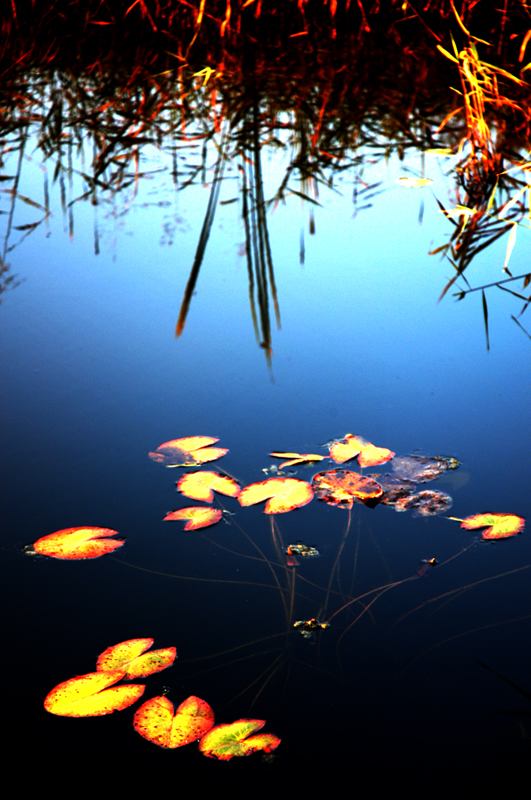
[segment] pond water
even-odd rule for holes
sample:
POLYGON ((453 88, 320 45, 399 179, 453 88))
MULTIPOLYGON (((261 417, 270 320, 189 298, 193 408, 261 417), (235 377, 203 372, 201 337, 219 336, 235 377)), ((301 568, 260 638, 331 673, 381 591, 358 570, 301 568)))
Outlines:
MULTIPOLYGON (((214 222, 182 335, 176 339, 175 326, 210 194, 211 170, 202 184, 175 191, 162 152, 147 147, 142 162, 154 172, 130 188, 99 203, 75 203, 72 236, 61 210, 59 186, 51 181, 53 169, 30 140, 17 193, 43 203, 43 173, 49 172, 51 216, 33 231, 13 230, 38 216, 34 206, 17 203, 6 257, 16 285, 2 297, 1 324, 4 485, 4 642, 17 653, 7 687, 24 719, 25 747, 47 754, 115 751, 156 758, 165 752, 138 736, 131 725, 133 710, 89 720, 48 715, 42 706, 45 695, 62 680, 93 671, 97 655, 112 643, 152 636, 157 647, 177 646, 176 665, 147 679, 146 698, 165 691, 175 704, 194 694, 212 704, 218 722, 259 717, 283 742, 272 756, 236 760, 228 766, 203 758, 193 746, 174 751, 175 766, 210 770, 287 772, 310 762, 327 767, 347 759, 353 768, 402 767, 420 771, 427 763, 481 763, 486 748, 497 763, 523 764, 529 751, 529 702, 510 682, 531 692, 530 593, 531 548, 528 534, 491 543, 442 516, 425 517, 355 504, 347 540, 343 538, 349 512, 317 501, 275 519, 284 543, 302 541, 319 549, 320 557, 290 569, 278 560, 268 515, 223 497, 228 513, 217 526, 186 534, 181 523, 162 521, 166 512, 190 504, 174 488, 181 471, 155 463, 146 455, 164 440, 199 434, 217 437, 230 452, 211 467, 227 471, 244 485, 265 479, 276 449, 327 455, 326 443, 352 432, 401 454, 452 455, 462 464, 425 487, 449 492, 457 518, 488 510, 527 515, 528 340, 510 318, 515 300, 502 292, 489 293, 490 352, 486 348, 480 295, 436 301, 452 269, 428 251, 444 242, 449 227, 433 199, 451 194, 443 160, 432 157, 423 168, 434 184, 413 190, 396 183, 400 176, 421 175, 420 160, 372 159, 362 178, 383 191, 357 213, 352 200, 354 178, 347 171, 331 190, 321 189, 314 211, 316 235, 310 235, 310 205, 293 194, 267 211, 281 323, 275 328, 273 308, 270 364, 253 331, 239 203, 237 171, 226 171, 214 222), (25 555, 24 547, 54 530, 85 525, 113 528, 127 541, 123 549, 99 559, 69 562, 25 555), (284 612, 293 585, 293 620, 332 617, 330 628, 308 639, 289 626, 284 612), (434 557, 438 567, 419 570, 423 560, 434 557), (299 259, 303 230, 306 258, 299 259)), ((473 286, 498 279, 506 248, 503 240, 482 254, 468 274, 473 286)), ((280 150, 262 153, 266 197, 280 181, 285 167, 280 150)), ((528 269, 524 233, 513 255, 513 273, 528 269)), ((292 470, 302 480, 337 465, 325 463, 292 470)), ((81 194, 81 178, 68 191, 81 194)))

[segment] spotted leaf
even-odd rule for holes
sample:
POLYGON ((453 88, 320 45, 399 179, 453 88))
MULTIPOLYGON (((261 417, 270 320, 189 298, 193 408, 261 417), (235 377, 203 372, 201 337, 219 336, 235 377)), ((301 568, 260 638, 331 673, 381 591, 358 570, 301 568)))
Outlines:
POLYGON ((101 653, 97 660, 96 670, 110 671, 118 669, 123 670, 125 678, 133 678, 146 677, 172 666, 177 654, 175 646, 146 652, 154 643, 153 638, 140 638, 127 640, 111 646, 101 653))
POLYGON ((117 550, 126 542, 122 539, 110 539, 119 533, 115 530, 98 527, 74 527, 59 530, 38 539, 33 545, 34 552, 53 558, 68 560, 94 559, 117 550))
POLYGON ((223 761, 227 761, 235 757, 247 756, 259 751, 271 752, 279 746, 281 741, 278 737, 270 734, 249 735, 260 729, 265 725, 265 720, 241 719, 232 723, 219 725, 211 729, 201 740, 199 744, 199 749, 205 756, 223 761))
POLYGON ((469 516, 461 521, 460 527, 467 530, 473 530, 481 528, 485 528, 482 534, 482 538, 488 540, 493 540, 507 538, 514 536, 522 532, 525 526, 525 518, 513 514, 497 513, 482 513, 469 516))
POLYGON ((164 521, 168 521, 187 520, 183 530, 189 531, 211 526, 219 522, 222 517, 222 513, 221 509, 196 506, 192 506, 170 512, 164 517, 164 521))
POLYGON ((101 716, 127 708, 138 700, 142 695, 145 689, 145 685, 135 684, 125 684, 118 686, 112 686, 123 678, 125 674, 123 670, 112 670, 110 671, 99 671, 74 677, 59 684, 49 692, 44 702, 44 706, 47 711, 56 715, 73 717, 101 716))
POLYGON ((174 710, 172 702, 166 696, 158 696, 143 703, 136 711, 133 724, 136 731, 147 740, 163 748, 174 749, 188 744, 202 738, 214 726, 214 712, 207 702, 195 696, 190 696, 174 710))
POLYGON ((335 506, 351 507, 356 500, 367 505, 375 506, 383 495, 383 489, 374 479, 361 475, 355 471, 336 469, 318 473, 312 477, 312 486, 319 500, 335 506))

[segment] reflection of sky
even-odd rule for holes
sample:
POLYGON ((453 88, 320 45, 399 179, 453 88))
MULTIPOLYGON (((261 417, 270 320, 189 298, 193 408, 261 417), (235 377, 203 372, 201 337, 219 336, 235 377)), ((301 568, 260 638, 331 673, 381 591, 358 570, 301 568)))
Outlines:
MULTIPOLYGON (((23 282, 5 296, 0 316, 2 361, 3 453, 9 469, 6 479, 8 534, 15 549, 54 529, 81 524, 104 524, 126 532, 133 562, 136 546, 150 565, 160 552, 160 569, 168 569, 177 540, 181 545, 178 570, 186 574, 219 569, 220 561, 200 564, 192 560, 204 542, 174 538, 176 529, 158 521, 163 513, 178 506, 173 485, 176 476, 155 468, 144 454, 163 440, 191 434, 217 435, 231 451, 222 465, 245 481, 258 480, 272 448, 315 452, 324 442, 350 431, 401 453, 416 451, 457 455, 470 479, 455 493, 454 513, 463 516, 478 511, 507 511, 525 515, 528 422, 527 339, 508 316, 519 308, 507 294, 489 292, 492 350, 486 353, 480 297, 474 294, 461 303, 436 300, 451 270, 427 251, 443 242, 449 227, 436 210, 431 188, 410 191, 395 184, 402 167, 394 161, 364 174, 365 181, 383 180, 389 190, 375 198, 373 207, 354 215, 347 176, 338 185, 341 195, 320 189, 315 236, 306 235, 306 262, 299 265, 299 232, 308 225, 308 207, 293 195, 268 215, 283 329, 273 331, 273 365, 270 373, 255 341, 248 304, 247 268, 239 249, 244 237, 236 203, 219 206, 184 334, 176 341, 174 328, 208 199, 208 189, 198 186, 174 195, 169 179, 161 189, 156 176, 141 184, 136 200, 121 199, 97 207, 102 255, 93 256, 94 207, 76 205, 74 240, 63 233, 60 212, 31 235, 9 255, 13 270, 23 282), (164 226, 175 226, 172 245, 165 243, 164 226), (423 225, 417 223, 421 197, 426 205, 423 225)), ((116 583, 109 560, 73 573, 53 564, 32 573, 48 615, 45 627, 28 630, 28 641, 65 639, 62 617, 51 612, 83 587, 84 597, 70 602, 78 623, 95 648, 129 636, 150 635, 157 626, 178 624, 184 650, 188 636, 200 636, 199 651, 204 653, 203 631, 189 633, 181 613, 183 586, 152 583, 144 595, 137 592, 138 573, 133 573, 127 595, 116 583), (100 592, 106 603, 102 617, 95 609, 100 592), (53 587, 46 581, 47 569, 57 576, 53 587)), ((464 541, 456 525, 444 520, 417 520, 382 509, 367 513, 362 518, 371 522, 395 576, 408 574, 420 558, 461 547, 464 541)), ((529 534, 504 545, 478 549, 471 562, 455 561, 454 584, 516 567, 530 560, 529 534)), ((281 524, 296 539, 304 535, 325 554, 307 573, 323 585, 319 564, 334 556, 327 535, 344 523, 314 503, 281 524)), ((529 612, 520 584, 488 584, 507 617, 529 612)), ((503 242, 484 253, 469 273, 473 285, 498 278, 505 246, 503 242)), ((38 195, 43 177, 33 161, 20 188, 28 196, 38 195)), ((68 674, 61 651, 49 657, 49 685, 68 674)), ((515 273, 526 270, 523 236, 511 262, 515 273)), ((450 191, 428 164, 426 170, 442 200, 450 191)), ((513 642, 504 641, 503 653, 522 655, 520 628, 513 642)), ((272 185, 279 182, 281 171, 265 158, 264 171, 272 185)), ((456 626, 476 626, 473 604, 456 626)), ((223 187, 222 201, 236 196, 235 180, 223 187)), ((24 209, 16 224, 31 222, 33 210, 24 209)), ((194 607, 207 629, 211 613, 194 607)), ((373 565, 363 564, 365 579, 371 582, 373 565)), ((72 669, 87 670, 85 655, 72 669)), ((416 588, 410 600, 401 611, 417 604, 416 588)), ((17 569, 9 577, 16 593, 17 569)), ((486 621, 500 617, 496 607, 486 621)), ((215 614, 231 613, 220 605, 215 614)))
MULTIPOLYGON (((59 214, 51 220, 51 236, 44 237, 43 226, 10 255, 13 269, 25 282, 6 298, 2 314, 7 331, 4 341, 19 389, 33 399, 32 383, 37 379, 44 394, 69 392, 77 398, 69 413, 81 413, 80 403, 111 393, 115 404, 123 402, 133 415, 140 399, 147 420, 158 420, 155 438, 197 430, 217 431, 238 419, 238 430, 247 429, 260 450, 269 446, 305 447, 352 429, 404 451, 416 447, 467 454, 470 459, 480 451, 497 464, 509 440, 510 462, 523 457, 524 445, 512 426, 526 417, 524 377, 516 366, 524 363, 527 340, 510 318, 518 303, 499 291, 489 293, 492 351, 486 354, 480 296, 475 294, 456 304, 450 296, 438 305, 437 298, 452 269, 427 251, 443 242, 449 227, 436 210, 431 188, 407 189, 395 184, 398 174, 413 174, 394 161, 364 173, 366 182, 381 180, 389 190, 373 199, 373 207, 353 216, 348 175, 338 185, 341 194, 320 189, 315 237, 307 234, 309 208, 293 195, 268 215, 282 317, 282 331, 273 331, 273 369, 271 378, 255 343, 249 310, 245 259, 238 252, 244 238, 236 203, 219 207, 184 334, 177 342, 172 334, 208 197, 208 188, 192 187, 175 196, 168 179, 164 192, 157 189, 156 175, 144 182, 128 213, 121 213, 129 204, 124 197, 98 207, 102 255, 92 256, 93 209, 89 204, 75 206, 75 235, 72 243, 62 234, 59 214), (306 263, 298 263, 300 227, 306 227, 306 263), (172 245, 164 245, 164 226, 175 226, 172 245), (30 369, 21 372, 12 352, 18 352, 30 369), (186 406, 186 421, 175 419, 175 407, 186 406), (423 225, 416 223, 422 199, 426 205, 423 225)), ((473 285, 497 279, 504 252, 504 242, 483 254, 468 272, 473 285)), ((280 182, 282 171, 266 156, 263 169, 271 189, 280 182)), ((425 173, 436 178, 435 191, 445 201, 449 192, 429 158, 425 173)), ((513 272, 524 271, 525 246, 519 242, 512 259, 513 272)), ((236 197, 236 180, 228 180, 220 199, 236 197)), ((40 189, 38 181, 22 188, 30 196, 40 189)))

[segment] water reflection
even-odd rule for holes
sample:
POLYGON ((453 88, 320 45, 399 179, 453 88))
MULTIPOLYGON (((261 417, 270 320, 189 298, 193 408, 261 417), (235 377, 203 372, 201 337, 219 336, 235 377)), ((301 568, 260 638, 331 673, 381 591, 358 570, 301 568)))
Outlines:
MULTIPOLYGON (((162 438, 215 432, 232 448, 228 469, 244 484, 278 473, 263 454, 288 446, 314 457, 325 439, 358 429, 419 462, 426 453, 453 453, 465 465, 436 484, 453 497, 455 515, 495 509, 525 515, 525 386, 514 366, 523 360, 524 335, 514 324, 488 356, 481 349, 482 290, 487 301, 496 293, 521 305, 526 293, 506 270, 520 257, 528 190, 528 115, 523 4, 511 2, 498 53, 472 38, 492 35, 500 18, 463 12, 460 25, 450 3, 441 15, 394 2, 379 15, 365 2, 366 21, 348 28, 345 4, 324 4, 313 20, 305 2, 290 4, 290 15, 246 2, 248 47, 238 48, 236 7, 224 29, 226 3, 171 4, 183 35, 164 27, 147 1, 122 18, 115 9, 75 17, 86 38, 62 19, 52 31, 46 14, 37 37, 31 16, 20 17, 2 55, 4 260, 24 285, 5 305, 4 372, 8 514, 6 556, 14 565, 5 580, 11 609, 5 623, 27 653, 17 679, 37 736, 55 750, 123 748, 145 754, 146 743, 127 738, 130 719, 74 729, 42 715, 42 698, 59 680, 89 668, 86 661, 119 639, 152 635, 180 650, 175 672, 149 684, 155 693, 190 691, 209 699, 222 722, 243 714, 262 716, 283 739, 280 764, 335 763, 345 755, 373 768, 421 759, 432 768, 434 752, 481 760, 494 741, 512 759, 527 748, 525 715, 499 718, 508 701, 497 674, 525 687, 529 670, 528 535, 488 544, 442 516, 425 518, 384 508, 329 509, 317 502, 275 521, 225 500, 219 527, 196 535, 161 519, 176 503, 174 482, 144 455, 162 438), (122 555, 70 566, 22 556, 22 546, 61 526, 109 525, 128 540, 122 555), (461 305, 437 316, 433 302, 447 282, 446 292, 479 298, 476 317, 461 305), (223 252, 228 240, 243 242, 243 298, 223 252), (285 329, 275 339, 275 382, 269 380, 246 324, 270 359, 280 311, 285 329), (447 257, 441 279, 427 280, 424 255, 430 248, 447 257), (174 294, 177 267, 189 278, 182 299, 174 294), (425 222, 414 241, 407 227, 417 214, 425 222), (12 603, 29 575, 28 600, 12 603), (112 262, 120 241, 127 269, 112 262), (181 342, 172 341, 176 320, 181 342)), ((291 464, 306 479, 321 467, 291 464)), ((348 5, 360 23, 360 3, 348 5)), ((397 491, 413 489, 406 477, 397 491)))
MULTIPOLYGON (((393 154, 422 153, 418 175, 403 178, 414 188, 427 184, 425 154, 438 158, 448 181, 443 198, 436 193, 437 205, 448 221, 448 239, 431 250, 444 256, 453 273, 440 292, 443 298, 452 288, 461 301, 471 292, 480 292, 489 344, 487 289, 508 291, 523 302, 512 317, 525 333, 521 317, 528 301, 525 290, 529 274, 514 276, 509 269, 512 252, 528 213, 529 164, 524 155, 529 123, 528 89, 523 72, 524 39, 518 51, 519 27, 508 14, 503 25, 507 48, 498 47, 498 60, 486 57, 490 47, 451 8, 444 20, 456 26, 453 44, 447 43, 419 11, 390 10, 392 25, 382 51, 368 34, 383 20, 369 13, 356 40, 337 22, 354 9, 332 6, 323 13, 328 22, 319 29, 327 48, 322 51, 312 40, 314 22, 305 16, 305 2, 297 5, 302 30, 283 29, 287 46, 273 58, 252 27, 271 24, 266 8, 248 3, 240 9, 250 40, 236 55, 230 38, 231 16, 219 18, 222 41, 204 37, 207 11, 203 3, 194 17, 181 5, 174 12, 158 10, 165 25, 156 23, 145 9, 140 16, 154 35, 187 18, 181 36, 194 23, 188 45, 176 53, 116 51, 121 67, 113 66, 94 35, 86 40, 88 50, 76 64, 68 64, 55 53, 45 69, 37 46, 20 61, 7 52, 2 135, 3 192, 7 201, 3 257, 5 262, 15 244, 49 221, 51 184, 58 184, 67 233, 74 235, 76 209, 83 200, 96 207, 127 195, 126 208, 133 203, 140 184, 154 174, 146 165, 149 146, 158 150, 178 192, 192 185, 210 183, 211 191, 176 325, 177 336, 183 332, 216 213, 227 163, 238 168, 237 192, 247 265, 249 306, 256 338, 269 360, 272 350, 272 318, 280 327, 280 311, 268 225, 268 209, 295 194, 309 205, 309 233, 315 233, 312 206, 319 205, 319 192, 334 187, 340 175, 350 175, 354 205, 361 211, 374 197, 379 184, 363 180, 366 166, 393 154), (501 279, 470 285, 467 270, 477 256, 503 236, 506 242, 501 279), (19 189, 27 160, 37 158, 34 141, 43 164, 43 188, 25 196, 19 189), (263 165, 265 151, 285 154, 284 174, 269 192, 265 188, 263 165), (432 35, 434 43, 416 28, 419 20, 432 35), (23 215, 20 206, 33 209, 32 216, 23 215)), ((100 250, 100 228, 95 214, 94 251, 100 250)), ((306 240, 300 231, 300 261, 305 261, 306 240)), ((492 27, 494 21, 482 19, 482 29, 492 27)))

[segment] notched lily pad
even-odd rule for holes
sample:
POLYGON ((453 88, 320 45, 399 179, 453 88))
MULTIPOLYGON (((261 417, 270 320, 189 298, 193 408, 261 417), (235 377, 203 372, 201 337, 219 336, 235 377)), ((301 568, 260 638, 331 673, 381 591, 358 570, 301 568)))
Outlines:
POLYGON ((330 505, 351 508, 356 500, 372 507, 378 504, 383 494, 383 489, 375 480, 350 470, 342 469, 335 469, 315 474, 312 479, 312 487, 318 499, 330 505))

